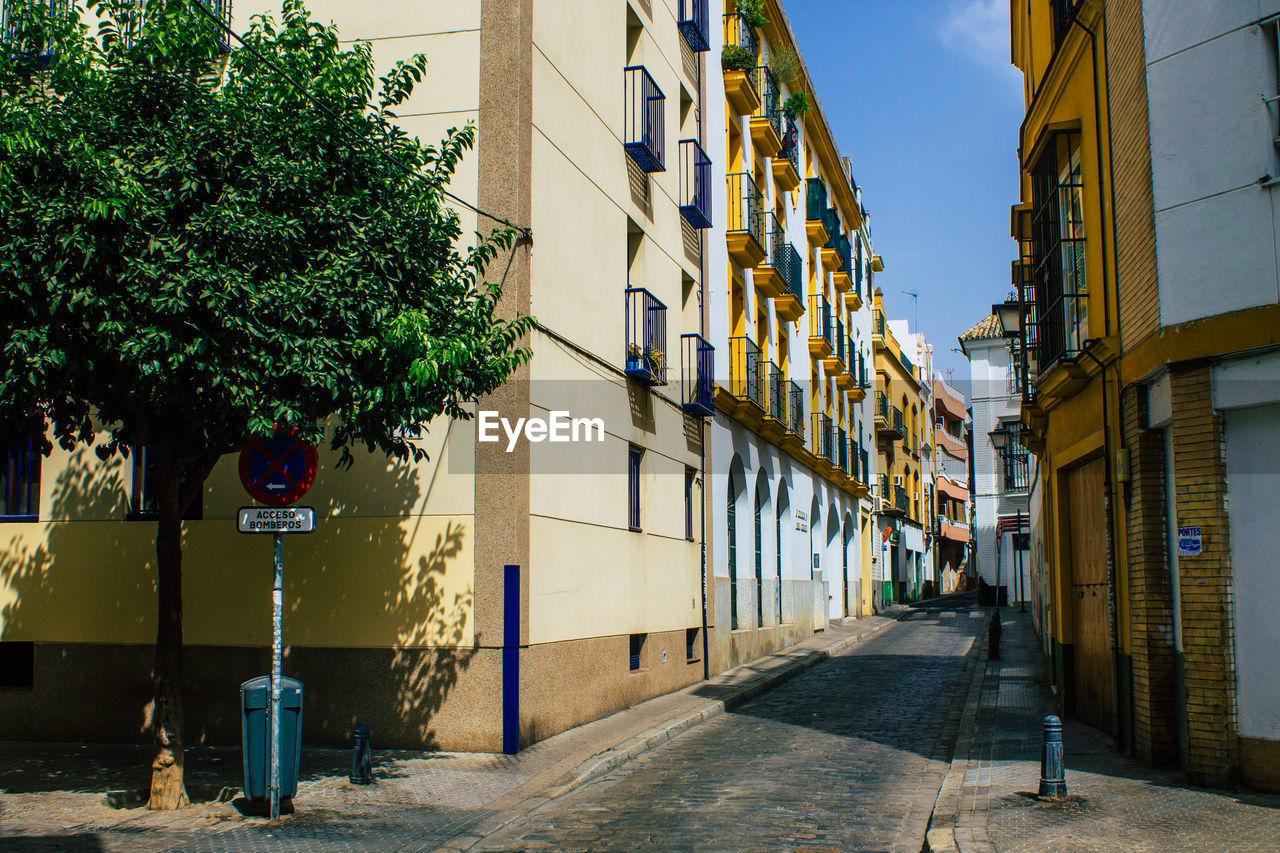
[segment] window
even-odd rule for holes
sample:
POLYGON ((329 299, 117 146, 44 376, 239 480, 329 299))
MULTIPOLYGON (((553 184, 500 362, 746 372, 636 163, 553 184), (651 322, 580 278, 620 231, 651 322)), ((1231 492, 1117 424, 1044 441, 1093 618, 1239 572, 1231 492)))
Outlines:
POLYGON ((757 612, 757 627, 763 627, 763 578, 762 553, 763 543, 762 520, 762 498, 760 492, 757 488, 754 505, 754 529, 756 596, 757 612))
POLYGON ((727 550, 728 571, 730 582, 730 594, 729 592, 731 630, 736 630, 738 626, 737 581, 736 538, 736 489, 734 476, 731 472, 728 484, 728 495, 726 512, 728 545, 727 550))
POLYGON ((29 641, 2 641, 0 645, 0 688, 11 688, 28 689, 34 687, 34 643, 29 641))
POLYGON ((776 504, 775 522, 776 526, 775 535, 776 577, 777 584, 775 596, 777 624, 783 624, 782 609, 782 527, 783 505, 781 494, 776 504))
POLYGON ((700 651, 700 629, 695 627, 686 629, 685 643, 686 649, 686 660, 689 664, 701 660, 700 651))
POLYGON ((630 530, 637 532, 641 530, 641 462, 643 454, 643 449, 629 444, 628 453, 628 499, 629 503, 628 516, 628 525, 630 530))
POLYGON ((1003 493, 1020 493, 1029 491, 1028 450, 1023 446, 1012 442, 1002 453, 1003 493))
MULTIPOLYGON (((7 3, 0 2, 0 31, 7 40, 12 40, 20 37, 21 22, 17 16, 11 16, 7 3)), ((70 0, 36 0, 36 6, 42 6, 46 7, 49 18, 55 18, 67 12, 70 5, 70 0)), ((41 60, 48 59, 53 54, 48 45, 44 45, 39 51, 38 55, 41 60)))
POLYGON ((1036 338, 1039 348, 1037 363, 1042 371, 1061 358, 1070 358, 1081 352, 1088 335, 1087 298, 1081 162, 1078 133, 1060 133, 1053 136, 1033 170, 1032 179, 1033 211, 1032 234, 1036 338))
POLYGON ((1053 20, 1055 47, 1063 41, 1071 27, 1077 0, 1050 0, 1053 16, 1053 20))
MULTIPOLYGON (((154 484, 155 472, 154 463, 145 447, 134 445, 130 455, 132 462, 132 478, 128 519, 133 520, 151 520, 156 518, 158 513, 154 484)), ((203 492, 196 495, 182 517, 188 520, 194 520, 203 518, 203 492)), ((183 480, 181 488, 184 492, 190 481, 183 480)))
POLYGON ((693 495, 697 469, 686 465, 685 473, 684 490, 685 522, 685 537, 687 541, 694 541, 694 504, 693 495))
POLYGON ((34 438, 24 438, 0 444, 0 460, 3 464, 0 474, 0 496, 4 500, 0 510, 0 518, 9 521, 33 521, 39 517, 39 489, 42 455, 39 446, 34 438))
POLYGON ((645 634, 631 634, 629 637, 629 670, 632 672, 639 672, 642 668, 642 659, 643 651, 647 635, 645 634))

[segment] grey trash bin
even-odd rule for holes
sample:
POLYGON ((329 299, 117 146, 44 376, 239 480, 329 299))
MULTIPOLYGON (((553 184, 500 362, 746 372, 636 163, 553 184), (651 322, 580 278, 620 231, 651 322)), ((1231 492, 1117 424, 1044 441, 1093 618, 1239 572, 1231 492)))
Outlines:
MULTIPOLYGON (((270 770, 270 731, 269 718, 270 694, 270 676, 262 676, 245 681, 241 686, 242 708, 242 748, 245 796, 253 800, 265 799, 269 794, 270 770)), ((302 682, 283 676, 281 680, 280 773, 281 798, 292 798, 296 792, 299 773, 302 705, 302 682)))

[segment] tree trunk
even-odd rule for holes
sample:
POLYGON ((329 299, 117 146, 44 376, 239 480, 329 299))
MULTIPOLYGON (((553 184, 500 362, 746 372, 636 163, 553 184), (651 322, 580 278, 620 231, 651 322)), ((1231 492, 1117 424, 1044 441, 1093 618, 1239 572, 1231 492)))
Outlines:
POLYGON ((152 724, 154 747, 148 809, 182 809, 189 804, 183 778, 183 665, 181 517, 183 513, 180 496, 181 472, 168 446, 149 449, 155 464, 153 481, 158 512, 156 548, 158 616, 152 724))

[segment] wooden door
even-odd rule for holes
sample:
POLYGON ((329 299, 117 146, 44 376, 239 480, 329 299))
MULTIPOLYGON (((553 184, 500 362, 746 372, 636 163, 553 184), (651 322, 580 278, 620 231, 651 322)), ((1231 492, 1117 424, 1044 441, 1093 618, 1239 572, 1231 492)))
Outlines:
POLYGON ((1104 462, 1100 457, 1067 473, 1068 544, 1071 588, 1074 654, 1073 675, 1074 715, 1081 720, 1114 735, 1114 665, 1110 645, 1110 590, 1107 576, 1106 553, 1106 517, 1104 509, 1104 462))

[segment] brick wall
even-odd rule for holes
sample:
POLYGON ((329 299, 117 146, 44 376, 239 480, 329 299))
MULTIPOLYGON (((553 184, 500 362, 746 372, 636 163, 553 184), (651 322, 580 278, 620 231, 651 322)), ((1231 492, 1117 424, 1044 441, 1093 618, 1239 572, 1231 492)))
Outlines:
POLYGON ((1130 458, 1130 478, 1125 497, 1125 517, 1131 640, 1134 718, 1134 748, 1139 759, 1154 764, 1171 764, 1177 761, 1177 734, 1175 717, 1176 661, 1173 633, 1172 591, 1168 567, 1163 432, 1145 429, 1145 401, 1141 388, 1132 385, 1124 390, 1121 402, 1122 426, 1130 458))
POLYGON ((1225 469, 1220 422, 1212 408, 1209 366, 1201 365, 1171 371, 1176 525, 1201 527, 1202 552, 1199 556, 1179 556, 1179 584, 1189 744, 1189 774, 1211 784, 1230 784, 1238 763, 1234 713, 1235 692, 1228 522, 1225 507, 1225 469))

